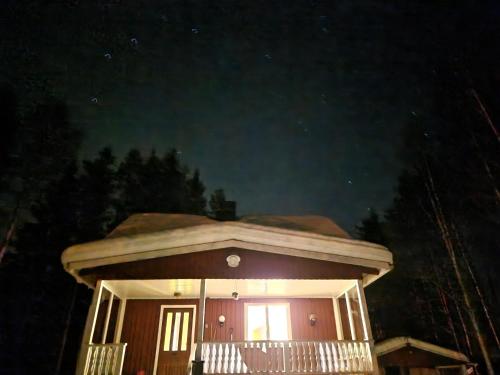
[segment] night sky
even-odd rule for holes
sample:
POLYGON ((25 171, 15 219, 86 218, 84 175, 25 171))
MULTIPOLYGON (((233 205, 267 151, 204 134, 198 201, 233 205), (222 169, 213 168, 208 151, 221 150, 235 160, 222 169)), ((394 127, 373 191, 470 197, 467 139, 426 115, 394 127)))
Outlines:
POLYGON ((209 191, 222 186, 229 198, 238 201, 238 214, 317 214, 329 216, 351 232, 370 207, 382 210, 390 204, 402 164, 398 159, 403 129, 416 116, 431 117, 433 63, 442 58, 474 58, 474 64, 493 64, 481 43, 487 43, 499 20, 498 6, 475 7, 471 1, 452 5, 431 1, 259 1, 69 1, 52 4, 42 1, 2 1, 2 78, 17 82, 26 99, 50 86, 50 92, 68 102, 72 121, 86 132, 82 157, 93 157, 100 148, 109 144, 118 156, 135 146, 148 153, 153 147, 160 153, 172 147, 178 148, 182 161, 193 167, 198 167, 209 191))

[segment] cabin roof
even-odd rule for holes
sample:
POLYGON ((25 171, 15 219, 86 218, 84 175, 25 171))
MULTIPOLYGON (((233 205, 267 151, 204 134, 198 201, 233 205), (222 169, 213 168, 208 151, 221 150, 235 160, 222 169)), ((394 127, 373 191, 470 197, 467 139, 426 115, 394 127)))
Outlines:
POLYGON ((460 362, 469 362, 469 359, 462 353, 455 351, 433 344, 409 337, 395 337, 380 342, 375 345, 375 353, 380 357, 387 355, 391 353, 408 347, 417 349, 460 362))
POLYGON ((217 221, 204 216, 177 214, 137 214, 131 216, 110 233, 106 239, 72 246, 65 250, 62 255, 62 262, 66 270, 78 280, 84 282, 80 276, 80 271, 133 262, 143 262, 178 255, 193 253, 200 254, 204 252, 231 248, 268 253, 283 256, 313 259, 322 262, 334 262, 373 271, 365 274, 363 281, 365 286, 392 269, 392 254, 383 246, 353 239, 330 219, 319 216, 246 216, 237 221, 217 221))
MULTIPOLYGON (((166 230, 170 230, 190 227, 207 224, 215 224, 220 222, 205 216, 182 214, 142 213, 132 215, 116 227, 106 238, 116 238, 125 236, 149 233, 166 230)), ((313 233, 347 239, 351 238, 348 233, 341 228, 329 218, 317 215, 295 216, 255 215, 244 216, 232 222, 239 223, 244 223, 299 231, 313 233)))

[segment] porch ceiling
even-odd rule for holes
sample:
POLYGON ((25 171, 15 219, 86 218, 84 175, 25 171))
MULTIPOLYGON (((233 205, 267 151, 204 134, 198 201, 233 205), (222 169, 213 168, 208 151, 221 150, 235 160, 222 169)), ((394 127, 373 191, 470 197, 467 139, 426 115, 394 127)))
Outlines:
MULTIPOLYGON (((269 280, 259 280, 207 279, 206 283, 207 289, 207 297, 218 298, 231 298, 231 294, 236 290, 240 298, 256 298, 303 297, 316 298, 337 296, 354 285, 355 280, 281 280, 277 279, 269 280)), ((196 279, 172 279, 170 280, 112 280, 105 281, 106 286, 121 298, 132 299, 152 299, 173 298, 175 292, 181 292, 180 298, 199 298, 200 280, 196 279)))

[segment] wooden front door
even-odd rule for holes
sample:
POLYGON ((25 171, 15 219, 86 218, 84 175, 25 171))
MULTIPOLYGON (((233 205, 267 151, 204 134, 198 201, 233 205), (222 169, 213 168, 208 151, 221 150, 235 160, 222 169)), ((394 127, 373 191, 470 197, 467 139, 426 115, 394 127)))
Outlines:
POLYGON ((161 332, 158 358, 157 375, 187 375, 188 363, 191 351, 193 321, 194 317, 194 307, 188 307, 185 308, 181 307, 170 308, 166 307, 163 312, 161 327, 161 332))

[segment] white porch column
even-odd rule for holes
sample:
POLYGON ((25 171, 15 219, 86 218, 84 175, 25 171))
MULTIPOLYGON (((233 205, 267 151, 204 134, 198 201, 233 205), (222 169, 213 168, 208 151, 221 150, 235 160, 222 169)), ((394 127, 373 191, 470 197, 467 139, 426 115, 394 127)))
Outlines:
POLYGON ((349 295, 349 291, 346 291, 344 295, 345 295, 346 304, 348 315, 350 330, 351 336, 351 340, 356 340, 356 333, 355 328, 352 311, 350 301, 349 295))
POLYGON ((375 352, 374 342, 372 334, 371 326, 367 308, 366 297, 365 297, 363 285, 361 280, 356 280, 356 288, 358 296, 364 336, 364 341, 369 341, 371 354, 372 354, 373 374, 378 375, 379 371, 377 356, 375 352))
POLYGON ((203 342, 204 326, 205 308, 206 294, 206 280, 201 278, 200 282, 199 305, 197 317, 197 332, 196 345, 195 356, 192 367, 192 375, 202 375, 203 373, 202 347, 203 342))
POLYGON ((123 326, 123 322, 125 313, 126 305, 127 300, 122 298, 120 300, 120 304, 118 310, 116 327, 115 332, 114 343, 120 343, 121 338, 121 334, 123 326))
POLYGON ((111 314, 114 295, 113 293, 110 293, 110 297, 109 297, 107 310, 106 314, 105 323, 102 340, 102 344, 105 344, 107 336, 111 314))
POLYGON ((335 322, 337 335, 337 340, 344 340, 344 337, 342 323, 342 319, 340 310, 339 301, 337 297, 333 297, 333 306, 335 322))
POLYGON ((88 346, 92 341, 97 315, 99 304, 101 298, 102 290, 102 283, 100 279, 96 285, 93 295, 91 304, 89 307, 85 326, 78 358, 76 370, 76 375, 82 375, 85 369, 88 346))

